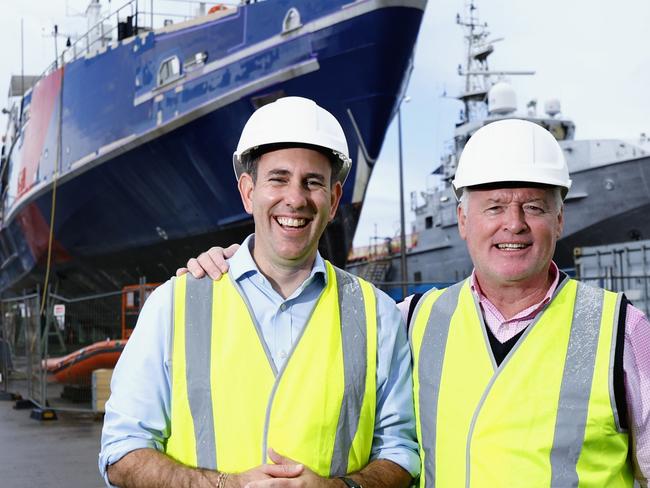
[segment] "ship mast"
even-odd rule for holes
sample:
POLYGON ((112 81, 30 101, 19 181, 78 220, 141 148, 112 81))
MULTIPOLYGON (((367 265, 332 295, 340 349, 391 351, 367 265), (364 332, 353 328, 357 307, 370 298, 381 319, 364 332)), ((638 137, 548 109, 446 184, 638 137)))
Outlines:
POLYGON ((465 37, 467 44, 467 57, 465 67, 458 65, 458 74, 465 77, 465 84, 464 91, 458 97, 464 106, 459 125, 484 118, 488 115, 487 110, 487 95, 489 90, 494 83, 493 76, 502 77, 508 75, 532 75, 535 71, 490 71, 488 64, 488 58, 494 50, 494 43, 504 40, 501 38, 488 40, 490 34, 487 22, 480 23, 477 9, 474 0, 470 0, 467 4, 467 12, 464 18, 457 14, 456 23, 466 29, 465 37))

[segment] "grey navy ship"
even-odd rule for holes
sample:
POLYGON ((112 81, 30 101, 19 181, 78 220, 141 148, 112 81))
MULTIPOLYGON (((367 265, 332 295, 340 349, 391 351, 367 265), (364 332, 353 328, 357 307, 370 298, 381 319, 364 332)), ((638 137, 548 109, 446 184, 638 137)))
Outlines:
MULTIPOLYGON (((457 282, 471 273, 472 263, 457 229, 457 204, 451 184, 459 157, 468 139, 482 126, 504 118, 517 118, 529 120, 546 128, 556 137, 564 151, 573 183, 565 202, 565 221, 562 239, 558 243, 554 259, 560 267, 571 272, 575 247, 595 246, 650 238, 650 142, 644 133, 633 140, 609 139, 575 140, 575 123, 561 114, 560 102, 556 98, 545 102, 543 115, 538 115, 536 100, 528 103, 525 113, 518 112, 516 92, 506 77, 535 74, 535 72, 490 70, 488 61, 497 40, 490 40, 487 24, 479 22, 477 11, 472 2, 465 18, 457 17, 457 21, 466 31, 468 54, 465 66, 459 66, 459 73, 465 80, 464 91, 457 97, 464 105, 449 149, 433 173, 438 175, 436 187, 411 196, 411 208, 415 215, 411 234, 407 240, 407 279, 410 291, 457 282)), ((398 237, 376 246, 351 251, 348 268, 353 272, 379 283, 384 283, 392 295, 399 297, 399 287, 389 288, 401 280, 400 243, 398 237)))

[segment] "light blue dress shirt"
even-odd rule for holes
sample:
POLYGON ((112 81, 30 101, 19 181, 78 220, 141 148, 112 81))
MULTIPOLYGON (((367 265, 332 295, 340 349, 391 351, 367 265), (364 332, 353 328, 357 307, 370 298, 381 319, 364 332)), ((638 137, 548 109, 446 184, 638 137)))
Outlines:
MULTIPOLYGON (((105 467, 116 462, 129 452, 142 448, 152 448, 162 451, 166 439, 170 436, 172 312, 172 286, 171 279, 156 289, 148 299, 141 313, 136 326, 114 371, 111 386, 112 394, 106 405, 99 460, 99 468, 109 486, 105 467)), ((419 474, 420 464, 416 439, 412 390, 411 359, 403 320, 393 301, 381 291, 377 291, 377 322, 378 328, 376 417, 371 459, 387 459, 403 467, 414 477, 419 474)), ((325 262, 318 253, 310 275, 292 295, 285 299, 274 290, 269 282, 259 271, 252 257, 250 249, 254 241, 254 236, 249 236, 229 262, 231 276, 241 287, 262 330, 263 337, 278 370, 287 358, 307 321, 326 283, 325 262)))

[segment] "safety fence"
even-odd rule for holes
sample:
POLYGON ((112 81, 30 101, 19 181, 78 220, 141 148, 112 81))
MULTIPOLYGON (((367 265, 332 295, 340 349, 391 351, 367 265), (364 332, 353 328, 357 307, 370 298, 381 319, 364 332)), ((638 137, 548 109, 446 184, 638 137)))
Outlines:
POLYGON ((143 283, 119 290, 80 297, 67 297, 51 291, 42 297, 40 293, 29 294, 0 300, 0 391, 8 392, 9 382, 20 387, 22 393, 37 407, 65 411, 103 411, 103 404, 108 394, 108 384, 112 370, 136 323, 138 315, 144 302, 156 285, 143 283), (101 378, 102 389, 92 382, 101 378))
POLYGON ((26 383, 26 395, 36 404, 44 403, 44 374, 40 365, 41 351, 39 310, 41 301, 40 292, 6 299, 0 301, 0 369, 2 381, 1 386, 4 393, 8 393, 9 380, 13 377, 18 378, 26 383))

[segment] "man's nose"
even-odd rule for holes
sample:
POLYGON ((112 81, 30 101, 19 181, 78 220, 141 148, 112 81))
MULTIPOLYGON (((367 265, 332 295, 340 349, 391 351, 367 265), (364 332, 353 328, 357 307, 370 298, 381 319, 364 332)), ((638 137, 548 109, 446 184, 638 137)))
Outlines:
POLYGON ((528 225, 526 221, 526 215, 523 208, 518 205, 509 205, 505 213, 503 228, 514 234, 519 234, 528 230, 528 225))
POLYGON ((307 203, 307 189, 302 182, 296 181, 291 181, 287 188, 285 196, 285 200, 288 205, 296 209, 305 207, 307 203))

